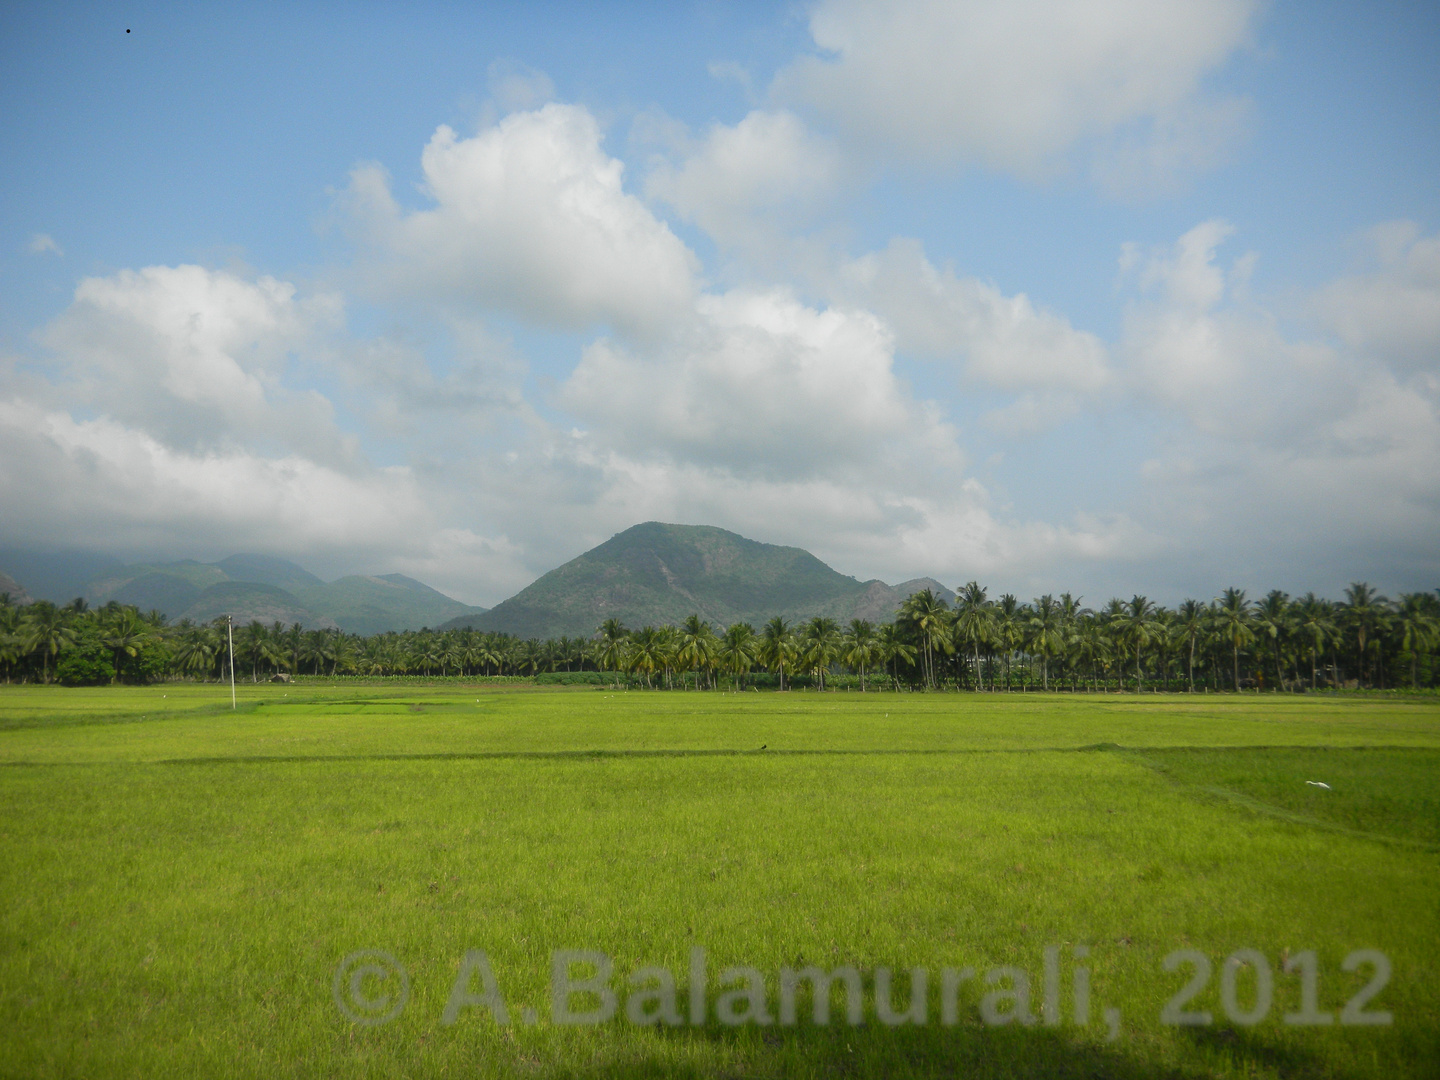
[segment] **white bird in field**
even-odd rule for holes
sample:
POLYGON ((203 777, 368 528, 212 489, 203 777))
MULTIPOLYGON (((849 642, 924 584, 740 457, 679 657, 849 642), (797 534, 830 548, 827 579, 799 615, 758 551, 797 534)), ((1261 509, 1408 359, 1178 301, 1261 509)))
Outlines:
POLYGON ((1328 790, 1332 790, 1330 786, 1324 782, 1312 781, 1307 780, 1305 784, 1319 787, 1328 790))

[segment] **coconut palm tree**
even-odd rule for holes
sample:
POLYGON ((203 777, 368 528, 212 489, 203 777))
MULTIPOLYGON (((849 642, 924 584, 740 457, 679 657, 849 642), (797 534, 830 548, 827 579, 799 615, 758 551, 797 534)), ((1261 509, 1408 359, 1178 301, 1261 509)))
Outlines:
POLYGON ((1119 621, 1121 633, 1135 651, 1137 683, 1137 692, 1143 691, 1143 677, 1142 656, 1144 647, 1164 635, 1165 625, 1158 619, 1156 606, 1144 596, 1134 595, 1129 603, 1125 605, 1119 621))
POLYGON ((215 667, 221 643, 218 635, 212 626, 184 626, 179 632, 179 643, 171 659, 179 670, 199 673, 207 677, 215 667))
POLYGON ((0 662, 4 663, 6 671, 6 684, 11 681, 13 665, 19 661, 24 654, 21 631, 21 616, 18 608, 10 604, 8 594, 0 594, 0 662))
POLYGON ((314 674, 319 675, 323 673, 323 665, 328 661, 333 661, 334 655, 333 644, 328 634, 322 630, 316 630, 305 633, 301 659, 314 663, 314 674))
POLYGON ((1184 599, 1176 612, 1176 616, 1171 628, 1172 634, 1185 642, 1187 647, 1187 684, 1188 692, 1194 692, 1194 668, 1195 652, 1197 641, 1204 632, 1208 612, 1206 606, 1196 599, 1184 599))
POLYGON ((1268 639, 1272 645, 1276 676, 1276 691, 1284 680, 1281 668, 1281 641, 1288 637, 1290 630, 1290 607, 1288 594, 1278 589, 1270 591, 1265 598, 1256 604, 1252 617, 1252 626, 1258 637, 1268 639))
POLYGON ((795 636, 788 623, 781 616, 775 616, 767 622, 761 632, 757 654, 761 662, 773 671, 778 671, 781 691, 785 690, 785 669, 793 661, 796 651, 795 636))
POLYGON ((30 605, 22 619, 22 647, 26 654, 40 653, 42 661, 42 680, 49 685, 49 660, 74 644, 77 639, 77 632, 71 624, 72 615, 49 601, 39 600, 30 605))
POLYGON ((1071 678, 1071 692, 1076 690, 1075 666, 1069 664, 1068 658, 1071 651, 1078 643, 1079 623, 1082 616, 1089 611, 1081 606, 1082 597, 1077 597, 1066 591, 1059 597, 1060 615, 1060 631, 1065 651, 1062 655, 1071 678))
POLYGON ((1296 603, 1296 632, 1308 643, 1311 660, 1312 672, 1311 691, 1316 690, 1318 681, 1318 655, 1335 633, 1332 603, 1318 599, 1312 591, 1308 593, 1296 603))
POLYGON ((1095 613, 1086 611, 1077 621, 1074 633, 1074 645, 1076 661, 1090 666, 1092 678, 1092 691, 1099 692, 1098 668, 1103 658, 1108 673, 1109 659, 1109 644, 1104 623, 1095 613))
POLYGON ((611 618, 603 622, 598 632, 600 640, 598 657, 601 668, 619 673, 625 666, 628 640, 630 633, 619 619, 611 618))
POLYGON ((1045 594, 1035 600, 1026 621, 1031 652, 1040 654, 1042 662, 1042 686, 1048 693, 1048 659, 1063 647, 1063 639, 1061 635, 1061 609, 1051 594, 1045 594))
POLYGON ((825 690, 825 674, 842 652, 843 643, 838 625, 833 618, 817 616, 806 623, 800 635, 798 654, 800 662, 818 677, 820 691, 825 690))
POLYGON ((334 634, 332 649, 332 659, 331 674, 348 674, 353 672, 360 655, 357 638, 337 630, 334 634))
POLYGON ((248 659, 252 666, 252 682, 258 682, 258 669, 263 664, 278 663, 282 660, 281 646, 273 638, 270 630, 257 620, 252 620, 248 625, 242 628, 236 636, 237 651, 242 658, 248 659))
POLYGON ((1009 692, 1011 662, 1014 652, 1024 641, 1023 607, 1013 594, 1006 593, 1001 596, 992 609, 992 642, 1000 651, 1004 674, 1005 689, 1009 692))
POLYGON ((1100 616, 1104 624, 1107 649, 1102 664, 1106 672, 1106 683, 1108 692, 1108 674, 1111 663, 1119 663, 1119 674, 1117 692, 1123 692, 1124 670, 1124 663, 1129 636, 1126 632, 1125 624, 1127 613, 1125 602, 1112 596, 1100 616))
POLYGON ((134 607, 125 607, 115 616, 102 623, 101 643, 112 651, 114 672, 113 680, 119 682, 122 657, 136 657, 143 648, 153 640, 154 631, 134 607))
POLYGON ((923 651, 925 683, 929 689, 935 686, 934 658, 937 651, 953 652, 953 640, 951 636, 947 605, 943 598, 936 596, 931 588, 927 588, 909 596, 901 605, 900 616, 914 627, 923 651))
POLYGON ((519 644, 515 658, 519 673, 533 676, 539 674, 545 667, 545 655, 543 646, 539 639, 525 639, 519 644))
POLYGON ((668 665, 668 661, 665 637, 662 631, 652 626, 646 626, 631 635, 627 652, 627 666, 633 671, 638 671, 644 675, 647 688, 652 685, 651 678, 656 671, 663 671, 668 665))
POLYGON ((739 622, 728 627, 723 634, 717 652, 717 658, 725 670, 738 680, 753 667, 757 659, 757 641, 754 629, 749 623, 739 622))
POLYGON ((1343 611, 1345 621, 1357 646, 1357 675, 1363 683, 1366 670, 1365 657, 1369 644, 1375 641, 1385 615, 1388 601, 1365 582, 1354 582, 1347 588, 1343 611))
POLYGON ((1246 599, 1245 590, 1229 587, 1224 592, 1218 602, 1213 616, 1220 638, 1232 645, 1233 687, 1239 693, 1238 650, 1241 645, 1248 645, 1254 641, 1254 634, 1250 626, 1251 604, 1246 599))
POLYGON ((852 620, 845 634, 842 649, 842 661, 860 672, 862 694, 866 689, 866 672, 868 667, 877 658, 879 642, 873 624, 868 621, 856 618, 852 620))
POLYGON ((899 682, 898 673, 898 664, 902 661, 908 664, 913 664, 916 658, 916 650, 906 639, 898 623, 886 623, 881 626, 877 634, 877 654, 882 663, 892 664, 892 676, 897 687, 899 682))
POLYGON ((665 688, 673 688, 672 677, 672 672, 676 667, 676 656, 679 646, 679 634, 673 626, 665 625, 658 628, 661 640, 660 655, 665 688))
POLYGON ((677 664, 692 671, 697 691, 699 687, 699 675, 702 668, 708 670, 715 660, 716 640, 713 628, 697 614, 691 614, 680 627, 676 658, 677 664))
POLYGON ((1396 616, 1396 628, 1398 633, 1400 650, 1410 652, 1412 664, 1412 689, 1418 687, 1418 653, 1433 648, 1440 633, 1440 622, 1431 611, 1433 600, 1427 593, 1409 593, 1401 596, 1396 616))
POLYGON ((952 632, 956 644, 967 643, 972 647, 977 688, 980 675, 980 652, 982 645, 989 647, 995 643, 995 613, 992 605, 987 598, 987 589, 972 580, 957 590, 955 613, 952 632))

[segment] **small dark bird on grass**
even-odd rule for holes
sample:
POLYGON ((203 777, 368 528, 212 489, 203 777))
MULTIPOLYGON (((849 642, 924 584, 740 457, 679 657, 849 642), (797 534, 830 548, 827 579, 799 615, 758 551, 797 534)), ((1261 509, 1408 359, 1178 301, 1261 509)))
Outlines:
POLYGON ((764 750, 767 749, 768 744, 765 744, 760 747, 760 750, 764 750))

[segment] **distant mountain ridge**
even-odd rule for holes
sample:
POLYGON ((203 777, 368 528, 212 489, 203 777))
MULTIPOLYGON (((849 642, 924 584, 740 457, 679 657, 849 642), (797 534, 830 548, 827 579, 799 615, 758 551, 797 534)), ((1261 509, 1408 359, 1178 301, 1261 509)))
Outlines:
POLYGON ((618 618, 628 626, 677 624, 692 613, 721 626, 744 620, 758 626, 776 614, 793 620, 821 614, 845 622, 853 618, 888 620, 907 595, 929 586, 950 601, 954 594, 931 578, 916 579, 895 586, 844 576, 804 549, 763 543, 720 528, 647 522, 625 531, 545 575, 514 596, 482 614, 462 616, 443 625, 447 628, 463 626, 509 633, 521 637, 591 637, 606 618, 618 618))
POLYGON ((955 595, 933 578, 918 578, 895 585, 843 575, 804 549, 760 542, 717 527, 646 522, 632 527, 548 573, 491 610, 464 604, 404 575, 352 575, 328 583, 287 559, 240 553, 210 564, 196 561, 126 565, 110 557, 75 553, 46 554, 0 550, 0 592, 9 591, 15 603, 44 598, 61 604, 80 595, 94 607, 113 601, 201 623, 228 614, 242 624, 254 620, 369 635, 390 631, 471 627, 528 638, 591 637, 606 618, 617 618, 631 628, 680 623, 692 613, 722 627, 744 620, 758 627, 776 614, 793 621, 821 614, 845 623, 854 618, 887 622, 908 595, 928 587, 949 602, 955 595))
POLYGON ((188 559, 171 563, 126 565, 108 557, 0 551, 0 592, 9 591, 18 603, 25 592, 61 603, 82 595, 93 607, 114 601, 144 610, 159 610, 174 622, 185 617, 201 623, 229 613, 239 622, 300 624, 310 629, 339 629, 364 635, 434 626, 457 617, 482 613, 487 609, 464 604, 404 575, 351 576, 329 583, 288 560, 266 555, 238 554, 211 564, 188 559), (28 576, 43 582, 41 588, 24 588, 28 576))

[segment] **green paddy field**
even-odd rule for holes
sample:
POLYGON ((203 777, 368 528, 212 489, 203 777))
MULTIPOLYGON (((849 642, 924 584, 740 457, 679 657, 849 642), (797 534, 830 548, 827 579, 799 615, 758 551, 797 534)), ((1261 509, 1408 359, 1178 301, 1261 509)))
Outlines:
POLYGON ((450 683, 242 686, 236 713, 224 688, 191 685, 101 690, 0 686, 0 1077, 952 1076, 967 1077, 1431 1077, 1440 1075, 1440 701, 1373 696, 694 693, 450 683), (862 1023, 849 1024, 843 980, 833 985, 828 1022, 816 1023, 809 981, 794 996, 797 1023, 782 1023, 781 969, 857 970, 862 1023), (556 950, 602 953, 610 971, 579 963, 561 976, 592 988, 554 999, 556 950), (892 971, 889 1015, 874 994, 879 969, 892 971), (600 1023, 557 1023, 600 1013, 613 995, 615 1016, 600 1023), (1166 1006, 1198 1022, 1163 1023, 1166 1006), (927 992, 911 999, 916 968, 927 992))

